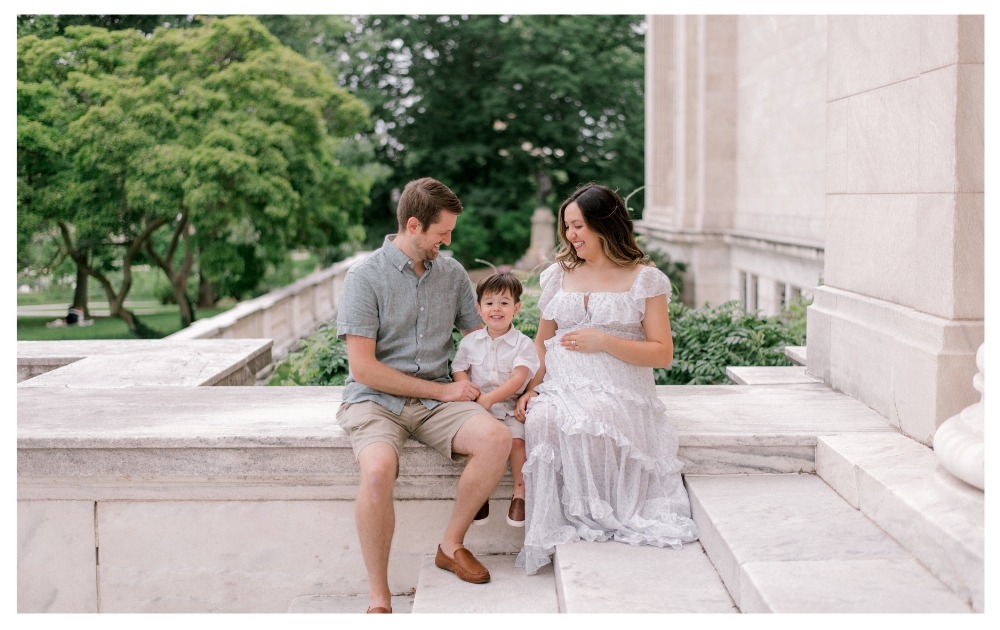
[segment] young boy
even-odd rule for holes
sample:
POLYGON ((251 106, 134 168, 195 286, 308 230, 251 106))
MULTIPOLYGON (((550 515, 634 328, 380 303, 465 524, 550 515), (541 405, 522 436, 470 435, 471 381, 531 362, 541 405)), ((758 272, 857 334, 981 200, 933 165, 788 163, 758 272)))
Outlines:
MULTIPOLYGON (((470 380, 480 387, 480 396, 476 401, 510 429, 513 438, 510 461, 514 484, 514 492, 506 521, 513 527, 524 527, 525 489, 521 469, 526 460, 524 425, 514 417, 517 398, 524 390, 527 383, 539 368, 540 362, 532 340, 510 324, 521 307, 522 284, 510 273, 498 273, 483 279, 477 286, 477 309, 486 327, 475 331, 463 337, 452 364, 454 381, 470 380)), ((487 500, 472 523, 479 525, 485 524, 489 515, 489 504, 487 500)))

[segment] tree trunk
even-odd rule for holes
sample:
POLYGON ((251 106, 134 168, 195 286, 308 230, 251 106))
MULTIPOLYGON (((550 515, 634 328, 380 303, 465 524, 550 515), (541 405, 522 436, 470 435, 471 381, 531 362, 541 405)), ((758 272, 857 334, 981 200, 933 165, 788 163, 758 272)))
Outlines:
POLYGON ((202 273, 199 270, 199 297, 197 305, 198 308, 215 308, 215 296, 213 288, 202 273))
POLYGON ((187 296, 186 289, 188 274, 184 273, 178 272, 171 280, 175 298, 179 307, 181 322, 181 327, 185 328, 195 321, 195 313, 194 306, 187 296))
POLYGON ((186 328, 195 321, 195 308, 193 303, 188 297, 186 291, 188 279, 192 271, 194 260, 194 252, 190 237, 195 230, 188 222, 186 210, 181 213, 181 217, 174 228, 172 236, 165 255, 161 257, 154 247, 151 240, 147 240, 145 244, 148 253, 155 262, 163 271, 171 284, 175 299, 179 307, 182 328, 186 328), (173 262, 177 247, 182 238, 184 242, 185 254, 179 267, 175 268, 173 262))
POLYGON ((81 265, 79 261, 76 264, 76 283, 74 297, 72 307, 84 313, 84 319, 88 319, 89 315, 87 289, 87 284, 89 275, 87 271, 86 265, 81 265))

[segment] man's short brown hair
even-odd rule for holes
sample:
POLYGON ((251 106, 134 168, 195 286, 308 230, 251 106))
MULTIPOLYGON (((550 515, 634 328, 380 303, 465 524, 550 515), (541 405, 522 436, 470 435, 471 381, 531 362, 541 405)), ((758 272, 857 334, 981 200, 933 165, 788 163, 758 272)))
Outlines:
POLYGON ((521 282, 514 276, 509 273, 496 273, 482 279, 478 284, 476 289, 477 297, 477 302, 481 303, 484 296, 495 295, 500 295, 504 293, 509 293, 515 303, 520 302, 520 298, 523 290, 521 282))
POLYGON ((403 232, 410 217, 416 218, 421 224, 422 232, 426 232, 429 226, 437 221, 441 211, 447 211, 459 216, 463 210, 463 206, 455 194, 444 184, 430 177, 409 181, 399 199, 397 207, 397 216, 399 232, 403 232))

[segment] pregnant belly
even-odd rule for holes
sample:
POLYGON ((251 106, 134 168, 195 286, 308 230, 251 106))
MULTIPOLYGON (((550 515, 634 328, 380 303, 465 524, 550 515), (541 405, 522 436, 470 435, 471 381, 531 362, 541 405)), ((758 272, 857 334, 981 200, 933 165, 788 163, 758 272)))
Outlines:
POLYGON ((655 382, 652 368, 636 366, 620 360, 603 351, 587 353, 567 350, 557 341, 558 337, 546 341, 546 350, 545 363, 546 371, 544 382, 572 386, 575 382, 585 387, 591 382, 604 389, 627 391, 633 394, 655 396, 655 382))

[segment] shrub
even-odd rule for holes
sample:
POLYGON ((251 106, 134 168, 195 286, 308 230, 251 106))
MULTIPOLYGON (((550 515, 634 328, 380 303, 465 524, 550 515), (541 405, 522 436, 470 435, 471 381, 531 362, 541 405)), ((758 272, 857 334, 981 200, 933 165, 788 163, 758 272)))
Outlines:
POLYGON ((289 354, 275 370, 276 375, 282 367, 286 367, 288 378, 281 380, 281 385, 314 385, 343 386, 348 375, 348 360, 346 343, 337 338, 337 331, 335 327, 323 327, 314 334, 299 341, 299 350, 289 354))
MULTIPOLYGON (((654 372, 657 385, 700 385, 729 383, 726 373, 726 366, 775 366, 792 365, 783 353, 785 345, 801 345, 805 340, 805 309, 808 303, 797 299, 778 317, 764 317, 756 313, 748 313, 736 302, 728 302, 715 308, 705 307, 691 309, 675 301, 669 305, 674 348, 674 361, 669 369, 656 368, 654 372)), ((346 343, 338 340, 335 327, 325 327, 299 342, 299 350, 288 355, 275 370, 275 377, 281 385, 344 385, 348 372, 346 343)), ((539 315, 537 294, 527 293, 522 296, 522 308, 512 324, 533 339, 536 333, 539 315)), ((454 330, 455 349, 461 339, 461 334, 454 330)))
POLYGON ((784 345, 795 345, 798 339, 779 317, 764 317, 756 313, 747 313, 737 302, 732 301, 713 308, 707 306, 696 309, 686 307, 678 302, 673 302, 669 305, 674 349, 674 361, 669 369, 656 368, 654 372, 659 385, 691 384, 696 385, 727 383, 726 366, 780 366, 792 364, 784 355, 784 345))

